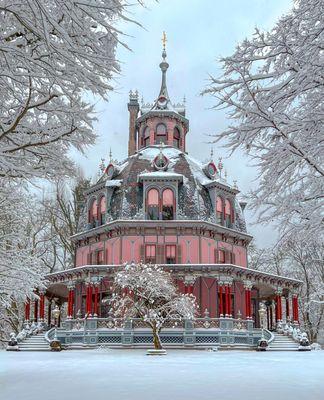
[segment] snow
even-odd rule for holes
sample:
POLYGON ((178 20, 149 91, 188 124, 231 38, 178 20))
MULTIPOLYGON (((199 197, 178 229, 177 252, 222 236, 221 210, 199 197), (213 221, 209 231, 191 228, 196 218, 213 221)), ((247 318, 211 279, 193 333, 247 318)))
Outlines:
POLYGON ((155 171, 153 172, 146 172, 139 174, 139 178, 145 179, 146 178, 178 178, 183 179, 183 175, 178 173, 161 171, 155 171))
POLYGON ((105 186, 108 187, 120 187, 123 181, 119 179, 115 180, 107 180, 105 186))
POLYGON ((2 377, 1 398, 8 400, 22 399, 27 400, 43 397, 47 400, 61 399, 78 400, 88 399, 105 400, 109 399, 118 400, 176 400, 254 399, 261 400, 319 400, 323 398, 324 384, 324 351, 303 352, 258 352, 228 351, 211 352, 204 350, 169 350, 166 356, 158 357, 146 356, 145 349, 133 350, 114 349, 98 350, 63 351, 59 353, 41 352, 0 352, 0 373, 2 377))

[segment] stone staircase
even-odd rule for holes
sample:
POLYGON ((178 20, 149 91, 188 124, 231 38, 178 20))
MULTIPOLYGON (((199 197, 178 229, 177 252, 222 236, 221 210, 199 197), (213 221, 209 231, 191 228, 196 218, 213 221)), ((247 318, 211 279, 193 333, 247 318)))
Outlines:
POLYGON ((48 342, 45 339, 45 333, 38 333, 38 334, 31 336, 27 338, 21 342, 19 342, 18 346, 20 351, 50 351, 50 347, 48 342))
POLYGON ((274 333, 274 339, 269 345, 267 349, 267 351, 298 351, 299 347, 299 344, 294 341, 293 338, 290 337, 282 334, 274 333))

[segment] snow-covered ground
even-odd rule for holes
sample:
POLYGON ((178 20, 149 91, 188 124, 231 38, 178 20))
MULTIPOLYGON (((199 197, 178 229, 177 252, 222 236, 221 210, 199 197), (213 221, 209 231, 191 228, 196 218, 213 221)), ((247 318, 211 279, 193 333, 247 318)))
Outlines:
POLYGON ((145 356, 145 350, 104 350, 63 351, 59 353, 41 352, 25 352, 15 353, 0 351, 0 398, 4 400, 66 399, 71 400, 192 400, 219 400, 235 399, 266 400, 270 399, 279 400, 324 400, 324 351, 301 352, 265 352, 267 353, 229 351, 215 352, 183 350, 169 350, 167 356, 155 357, 145 356))

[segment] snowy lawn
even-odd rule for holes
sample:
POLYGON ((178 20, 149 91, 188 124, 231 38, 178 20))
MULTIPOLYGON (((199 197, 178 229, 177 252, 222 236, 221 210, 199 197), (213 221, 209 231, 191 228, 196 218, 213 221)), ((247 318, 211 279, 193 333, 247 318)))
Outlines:
POLYGON ((0 351, 0 371, 1 375, 0 398, 4 400, 66 399, 71 400, 149 400, 216 400, 237 399, 266 400, 270 399, 281 400, 324 400, 324 351, 300 352, 268 352, 264 353, 236 351, 221 351, 217 352, 182 350, 169 350, 167 356, 155 357, 145 356, 145 350, 101 350, 63 351, 59 353, 41 352, 8 352, 0 351))

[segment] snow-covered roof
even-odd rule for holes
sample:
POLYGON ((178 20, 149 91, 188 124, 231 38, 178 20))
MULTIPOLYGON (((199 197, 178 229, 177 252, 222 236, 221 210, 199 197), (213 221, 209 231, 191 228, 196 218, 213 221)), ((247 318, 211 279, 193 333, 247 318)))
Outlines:
POLYGON ((117 180, 107 180, 105 186, 108 187, 120 187, 122 184, 123 180, 119 179, 115 179, 117 180))
POLYGON ((175 179, 181 181, 183 181, 183 175, 177 173, 165 171, 155 171, 153 172, 146 172, 139 174, 139 180, 150 179, 175 179))

